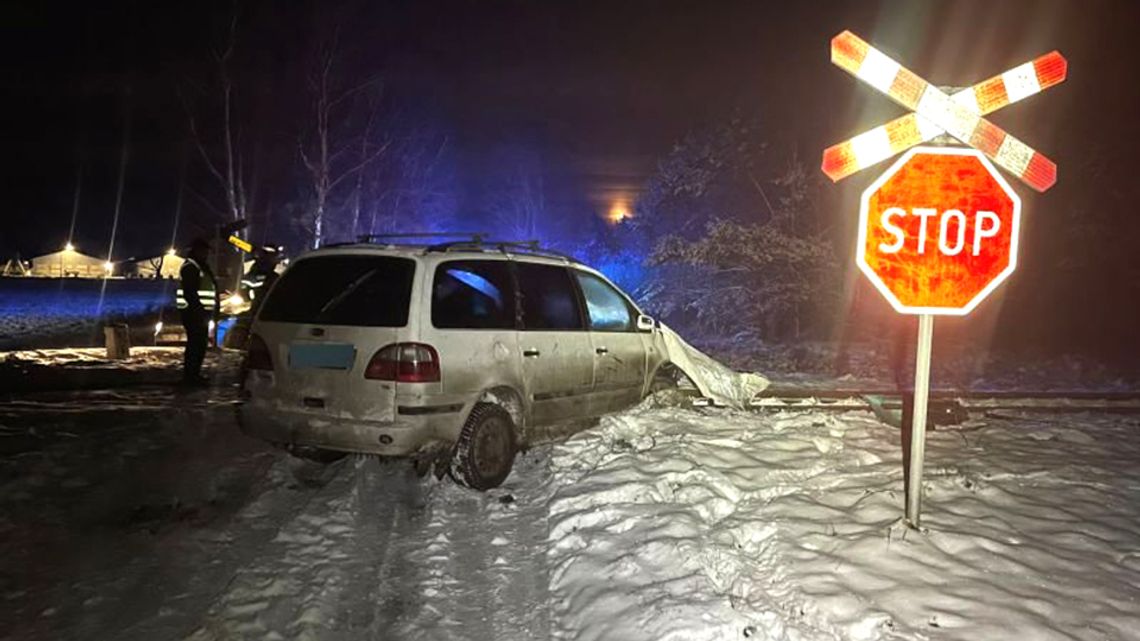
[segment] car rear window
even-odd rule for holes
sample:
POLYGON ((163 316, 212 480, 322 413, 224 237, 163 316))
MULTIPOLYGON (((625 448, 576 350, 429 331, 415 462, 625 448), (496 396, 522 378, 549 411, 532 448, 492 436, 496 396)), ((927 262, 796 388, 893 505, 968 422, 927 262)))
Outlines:
POLYGON ((274 287, 258 318, 262 321, 373 327, 401 327, 406 325, 415 266, 414 260, 389 256, 340 255, 316 257, 300 260, 285 273, 274 287))
POLYGON ((514 287, 509 264, 505 261, 473 261, 450 261, 439 265, 436 270, 433 286, 432 305, 432 323, 436 328, 465 329, 515 329, 516 321, 514 287))

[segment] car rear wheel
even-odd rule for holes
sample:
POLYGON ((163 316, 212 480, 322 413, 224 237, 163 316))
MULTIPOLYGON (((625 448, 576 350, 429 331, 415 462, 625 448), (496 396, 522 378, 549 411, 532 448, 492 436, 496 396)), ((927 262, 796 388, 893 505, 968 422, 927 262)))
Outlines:
POLYGON ((451 467, 451 476, 457 483, 473 489, 484 490, 496 487, 503 483, 510 473, 517 450, 516 430, 510 415, 503 407, 489 403, 477 403, 463 427, 456 445, 451 467))

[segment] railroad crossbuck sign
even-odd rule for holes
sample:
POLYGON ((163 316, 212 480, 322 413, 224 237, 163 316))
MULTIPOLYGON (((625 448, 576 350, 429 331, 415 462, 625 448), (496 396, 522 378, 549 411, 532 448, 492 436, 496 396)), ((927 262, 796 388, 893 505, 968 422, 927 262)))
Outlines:
POLYGON ((913 147, 864 192, 861 202, 856 264, 900 313, 955 315, 967 314, 1015 269, 1021 201, 1015 192, 983 155, 976 150, 945 147, 913 147))
POLYGON ((1056 181, 1056 165, 1049 159, 982 117, 1062 82, 1067 75, 1067 61, 1058 51, 1052 52, 960 91, 950 96, 873 47, 848 30, 833 38, 831 45, 832 62, 913 112, 827 149, 823 155, 822 169, 834 182, 945 133, 982 152, 988 158, 1039 192, 1049 189, 1056 181))
POLYGON ((1056 164, 986 119, 984 115, 1064 81, 1068 62, 1055 51, 950 96, 846 30, 831 40, 831 61, 909 110, 909 114, 824 150, 822 169, 834 182, 905 151, 899 160, 862 193, 856 263, 898 312, 919 315, 906 495, 906 521, 913 527, 920 527, 925 438, 934 320, 935 314, 966 315, 1015 269, 1021 200, 990 161, 1041 193, 1056 183, 1056 164), (915 147, 947 133, 968 147, 915 147))

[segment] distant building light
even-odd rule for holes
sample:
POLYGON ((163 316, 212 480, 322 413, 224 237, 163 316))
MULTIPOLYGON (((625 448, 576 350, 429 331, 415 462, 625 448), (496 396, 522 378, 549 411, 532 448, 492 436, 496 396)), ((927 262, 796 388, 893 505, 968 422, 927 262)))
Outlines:
POLYGON ((226 303, 231 306, 242 306, 245 302, 242 296, 238 293, 234 293, 225 300, 225 304, 226 303))
POLYGON ((108 275, 113 274, 114 268, 114 264, 111 261, 105 262, 103 266, 108 275))
POLYGON ((70 242, 67 242, 64 248, 64 250, 70 252, 75 250, 75 246, 70 242))
POLYGON ((161 321, 160 321, 155 324, 154 330, 154 334, 156 337, 161 333, 164 326, 163 322, 161 321))
POLYGON ((625 201, 617 201, 611 205, 606 217, 610 223, 616 225, 628 219, 632 218, 632 213, 628 205, 625 201))
POLYGON ((166 251, 167 256, 176 256, 177 252, 176 248, 172 247, 166 251))

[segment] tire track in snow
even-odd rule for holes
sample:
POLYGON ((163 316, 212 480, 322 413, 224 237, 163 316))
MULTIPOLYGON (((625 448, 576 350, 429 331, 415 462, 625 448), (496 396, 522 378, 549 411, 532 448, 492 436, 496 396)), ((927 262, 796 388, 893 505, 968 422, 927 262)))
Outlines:
POLYGON ((222 594, 217 598, 202 626, 190 638, 195 640, 248 638, 253 639, 293 638, 298 639, 355 638, 353 628, 370 624, 370 617, 361 622, 359 615, 372 609, 351 597, 359 587, 358 578, 381 556, 392 531, 378 526, 380 510, 398 511, 402 507, 379 492, 373 505, 368 499, 376 486, 391 488, 398 477, 369 458, 351 458, 329 466, 327 483, 304 501, 292 518, 278 528, 275 537, 240 567, 222 594))
POLYGON ((549 638, 548 576, 546 556, 548 475, 548 449, 543 448, 518 458, 514 472, 502 488, 486 493, 469 491, 447 482, 433 486, 426 516, 392 550, 407 563, 391 565, 393 572, 381 583, 388 590, 418 591, 420 608, 404 608, 394 620, 395 639, 495 639, 524 640, 549 638))
POLYGON ((520 459, 515 473, 503 488, 486 494, 465 490, 448 481, 421 480, 411 476, 409 466, 399 461, 380 463, 370 458, 342 462, 327 485, 316 493, 258 554, 244 562, 190 641, 222 639, 439 639, 548 639, 549 621, 546 594, 546 457, 534 454, 520 459))

